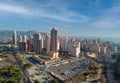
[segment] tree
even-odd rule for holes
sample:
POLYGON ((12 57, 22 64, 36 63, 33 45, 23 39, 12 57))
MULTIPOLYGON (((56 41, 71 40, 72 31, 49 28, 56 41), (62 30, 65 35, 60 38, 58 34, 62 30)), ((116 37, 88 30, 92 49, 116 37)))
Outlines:
POLYGON ((0 76, 3 77, 7 77, 3 79, 4 78, 0 78, 0 83, 22 83, 20 81, 22 80, 23 76, 22 71, 18 68, 15 66, 7 66, 2 69, 0 69, 0 76), (8 80, 8 78, 9 78, 9 79, 8 80))
POLYGON ((58 81, 59 80, 55 79, 54 78, 53 83, 58 83, 58 81))
POLYGON ((9 79, 9 81, 8 79, 6 83, 17 83, 17 80, 13 79, 9 79))
POLYGON ((40 83, 37 79, 33 82, 36 83, 40 83))
POLYGON ((32 66, 32 64, 28 63, 24 65, 24 68, 25 70, 31 68, 32 66))

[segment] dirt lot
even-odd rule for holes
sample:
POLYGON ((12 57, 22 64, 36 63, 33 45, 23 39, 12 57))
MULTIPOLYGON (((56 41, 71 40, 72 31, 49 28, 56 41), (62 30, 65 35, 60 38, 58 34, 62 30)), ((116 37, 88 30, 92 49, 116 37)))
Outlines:
POLYGON ((16 65, 14 58, 12 55, 13 54, 5 54, 1 53, 0 56, 0 68, 2 68, 9 65, 16 65))

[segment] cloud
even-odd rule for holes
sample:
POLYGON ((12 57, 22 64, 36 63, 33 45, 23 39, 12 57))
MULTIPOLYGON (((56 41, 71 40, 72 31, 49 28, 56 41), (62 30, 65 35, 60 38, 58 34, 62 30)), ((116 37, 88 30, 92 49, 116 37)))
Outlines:
POLYGON ((1 4, 0 2, 0 10, 12 12, 22 14, 31 14, 31 12, 30 12, 26 9, 22 7, 10 5, 6 4, 1 4))
POLYGON ((120 6, 116 4, 111 7, 106 9, 105 9, 101 11, 101 15, 96 17, 97 18, 94 18, 92 22, 89 22, 89 25, 96 28, 105 29, 103 30, 108 29, 112 29, 119 28, 120 21, 119 17, 120 19, 120 6))
POLYGON ((75 13, 76 12, 70 11, 66 8, 61 8, 57 6, 53 3, 50 3, 52 4, 48 6, 52 6, 51 5, 55 6, 54 10, 52 7, 52 9, 48 7, 46 8, 40 6, 40 8, 38 9, 34 8, 36 9, 32 8, 30 8, 22 6, 13 5, 0 3, 0 10, 14 13, 26 15, 26 16, 29 15, 30 15, 34 17, 34 16, 47 18, 54 19, 66 22, 79 23, 85 21, 86 21, 87 17, 83 15, 75 13), (79 18, 79 20, 76 20, 76 18, 79 18))
POLYGON ((114 29, 119 27, 120 21, 120 20, 115 21, 113 20, 105 20, 101 19, 103 20, 99 20, 97 21, 92 23, 91 26, 96 27, 94 28, 107 29, 114 29))
MULTIPOLYGON (((68 35, 70 32, 75 34, 76 35, 80 35, 81 33, 84 35, 97 35, 95 36, 103 35, 103 36, 107 34, 110 35, 113 30, 113 29, 117 31, 114 31, 114 33, 119 34, 115 32, 118 31, 119 31, 120 17, 120 9, 119 2, 120 0, 114 1, 116 0, 91 0, 79 0, 81 1, 73 0, 50 0, 23 0, 19 1, 17 0, 13 0, 13 2, 10 1, 12 0, 8 0, 8 2, 4 2, 4 0, 2 0, 0 6, 0 12, 3 11, 1 12, 7 11, 7 13, 11 12, 15 14, 21 14, 18 16, 22 16, 26 17, 31 18, 29 22, 31 21, 34 24, 30 23, 32 28, 33 27, 39 27, 40 25, 37 24, 42 24, 41 26, 46 27, 50 27, 48 26, 54 25, 61 28, 61 31, 66 32, 64 33, 68 32, 68 35), (32 21, 35 19, 36 21, 37 19, 37 23, 32 21), (46 26, 45 24, 46 22, 46 26), (64 31, 63 30, 64 28, 64 31)), ((25 25, 23 22, 23 28, 25 27, 27 23, 25 25)), ((21 21, 26 19, 23 18, 21 21)), ((24 22, 28 22, 29 21, 26 21, 24 22)), ((19 25, 18 27, 21 25, 17 24, 19 25)), ((73 35, 73 34, 71 34, 69 35, 73 35)), ((11 23, 10 21, 9 23, 11 23)), ((4 17, 3 18, 4 20, 4 17)), ((22 22, 21 23, 22 25, 22 22)))

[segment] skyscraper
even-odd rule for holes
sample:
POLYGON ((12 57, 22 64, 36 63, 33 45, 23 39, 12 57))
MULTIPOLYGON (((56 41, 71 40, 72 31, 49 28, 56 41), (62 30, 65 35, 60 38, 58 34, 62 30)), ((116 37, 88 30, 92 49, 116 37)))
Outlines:
POLYGON ((16 48, 17 44, 17 35, 15 29, 13 32, 13 44, 16 48))
POLYGON ((19 43, 18 41, 19 49, 21 52, 22 50, 22 41, 23 43, 22 35, 20 35, 19 38, 19 43))
POLYGON ((50 47, 50 51, 54 51, 54 52, 58 51, 58 31, 56 29, 52 28, 51 33, 51 38, 50 47))
POLYGON ((34 51, 36 53, 40 53, 42 49, 43 45, 43 41, 41 37, 41 35, 42 34, 38 33, 33 35, 33 39, 34 51))
POLYGON ((24 51, 27 52, 27 36, 25 34, 23 37, 23 43, 24 51))
POLYGON ((63 41, 61 45, 61 48, 65 51, 69 52, 70 54, 74 56, 79 57, 80 51, 80 41, 78 40, 69 39, 71 40, 64 39, 66 40, 61 40, 63 41))
POLYGON ((27 36, 25 34, 23 37, 24 40, 22 41, 27 42, 27 36))
POLYGON ((46 35, 46 51, 47 53, 50 52, 50 37, 47 33, 46 35))
POLYGON ((27 51, 29 52, 33 52, 33 36, 29 36, 27 42, 27 51))
POLYGON ((43 43, 43 37, 41 35, 40 44, 40 49, 42 50, 44 46, 43 43))
POLYGON ((22 35, 20 35, 19 38, 19 42, 22 42, 22 35))

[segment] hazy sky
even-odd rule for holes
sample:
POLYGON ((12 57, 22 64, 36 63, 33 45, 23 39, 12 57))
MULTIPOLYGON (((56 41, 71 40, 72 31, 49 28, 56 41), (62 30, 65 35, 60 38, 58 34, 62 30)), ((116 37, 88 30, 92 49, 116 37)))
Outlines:
POLYGON ((12 29, 23 31, 33 30, 43 32, 50 32, 51 28, 54 27, 57 29, 58 29, 60 35, 73 36, 102 36, 107 37, 105 36, 114 37, 120 37, 120 0, 0 0, 0 30, 14 30, 12 29))

